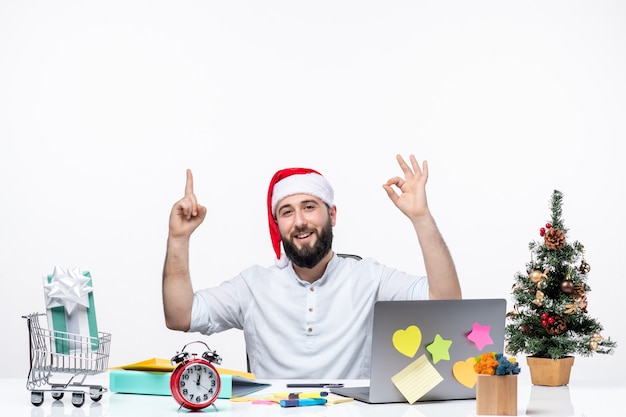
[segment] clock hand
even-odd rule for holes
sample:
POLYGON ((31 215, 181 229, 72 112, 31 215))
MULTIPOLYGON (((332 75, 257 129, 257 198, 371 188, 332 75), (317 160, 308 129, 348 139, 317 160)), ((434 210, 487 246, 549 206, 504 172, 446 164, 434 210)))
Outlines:
POLYGON ((200 385, 201 375, 202 374, 198 373, 196 383, 198 385, 200 385))
POLYGON ((199 386, 204 389, 208 392, 210 391, 210 389, 201 384, 198 383, 199 386))

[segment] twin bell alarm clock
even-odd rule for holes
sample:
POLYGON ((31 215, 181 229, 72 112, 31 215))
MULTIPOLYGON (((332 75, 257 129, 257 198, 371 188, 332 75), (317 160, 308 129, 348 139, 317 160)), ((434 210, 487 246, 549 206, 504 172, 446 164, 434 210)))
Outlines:
POLYGON ((179 410, 183 407, 189 410, 195 411, 203 409, 211 405, 218 411, 213 403, 218 397, 221 386, 221 382, 219 374, 213 364, 221 364, 221 358, 216 352, 211 350, 206 343, 199 341, 186 344, 171 360, 173 365, 178 364, 172 372, 170 380, 170 388, 174 399, 180 406, 179 410), (195 353, 191 354, 185 351, 186 347, 194 343, 202 344, 206 347, 206 351, 199 357, 195 353))

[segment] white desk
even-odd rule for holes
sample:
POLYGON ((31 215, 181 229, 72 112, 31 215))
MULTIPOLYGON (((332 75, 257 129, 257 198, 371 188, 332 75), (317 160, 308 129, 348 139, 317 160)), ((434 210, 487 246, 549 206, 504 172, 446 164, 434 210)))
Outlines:
MULTIPOLYGON (((100 402, 94 402, 86 395, 85 404, 79 408, 72 406, 68 394, 60 401, 56 401, 46 392, 43 405, 36 407, 30 403, 30 393, 26 388, 25 379, 14 379, 0 378, 0 417, 60 417, 64 416, 79 417, 155 417, 181 415, 178 411, 178 406, 171 397, 121 394, 106 392, 100 402)), ((583 383, 573 380, 568 387, 548 387, 534 386, 530 383, 529 376, 521 373, 518 382, 518 415, 578 417, 603 416, 626 416, 626 383, 583 383)), ((219 399, 216 403, 219 416, 228 417, 233 416, 264 417, 302 415, 310 417, 428 417, 475 416, 475 400, 407 404, 368 405, 357 401, 333 405, 282 408, 278 405, 266 405, 234 402, 219 399)), ((286 390, 285 381, 263 381, 273 383, 271 387, 251 395, 258 395, 286 390)), ((85 383, 98 384, 108 387, 108 373, 86 378, 85 383)), ((365 381, 343 381, 348 385, 362 385, 365 381)), ((215 410, 211 407, 201 412, 215 414, 215 410)))

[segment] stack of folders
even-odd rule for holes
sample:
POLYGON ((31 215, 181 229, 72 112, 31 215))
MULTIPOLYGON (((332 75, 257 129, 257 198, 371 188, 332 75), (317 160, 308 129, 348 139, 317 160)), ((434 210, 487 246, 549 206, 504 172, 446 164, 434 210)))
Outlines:
MULTIPOLYGON (((109 383, 111 392, 129 394, 141 394, 171 396, 170 378, 175 365, 172 365, 170 360, 159 358, 152 358, 144 361, 109 369, 109 383)), ((218 398, 228 399, 244 396, 270 386, 271 384, 256 382, 254 374, 217 367, 221 381, 221 387, 218 398)))

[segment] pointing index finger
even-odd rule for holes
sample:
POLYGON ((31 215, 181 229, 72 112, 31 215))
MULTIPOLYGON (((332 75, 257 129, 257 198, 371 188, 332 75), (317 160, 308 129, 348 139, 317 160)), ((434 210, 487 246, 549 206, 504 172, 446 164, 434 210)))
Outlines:
POLYGON ((193 195, 194 194, 193 187, 193 177, 191 169, 187 169, 186 172, 186 179, 185 192, 185 196, 193 195))

